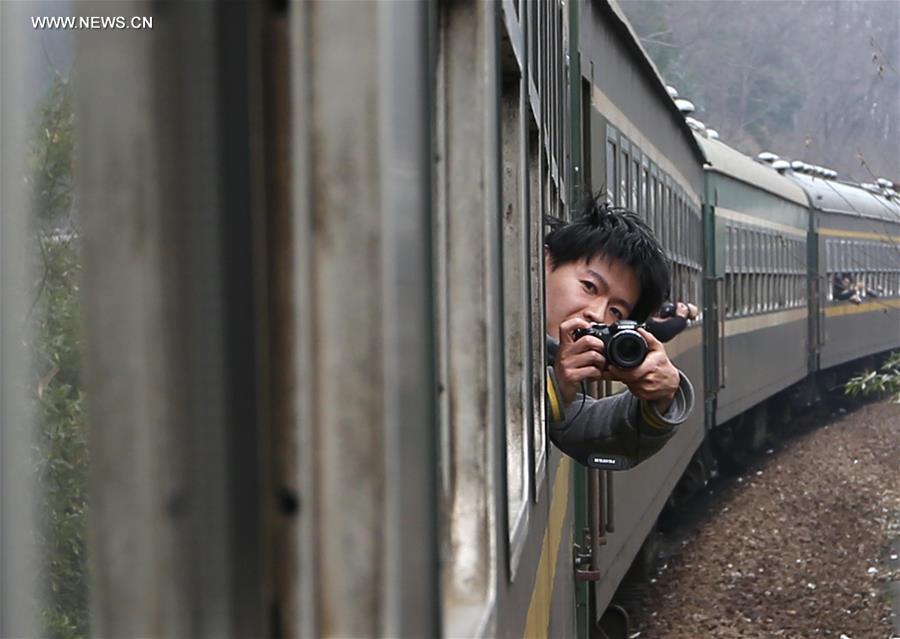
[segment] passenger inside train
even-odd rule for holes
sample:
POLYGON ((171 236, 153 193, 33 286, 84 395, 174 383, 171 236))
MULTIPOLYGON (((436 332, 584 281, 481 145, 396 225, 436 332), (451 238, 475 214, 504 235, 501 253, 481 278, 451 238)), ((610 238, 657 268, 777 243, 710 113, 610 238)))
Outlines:
POLYGON ((879 292, 871 287, 867 286, 864 280, 855 281, 849 273, 835 273, 832 280, 832 295, 835 300, 844 301, 848 301, 855 304, 861 304, 864 297, 871 297, 875 298, 879 297, 879 292))
MULTIPOLYGON (((661 449, 693 410, 694 392, 689 379, 672 364, 661 341, 642 324, 663 304, 669 289, 669 268, 665 253, 647 225, 632 211, 609 205, 598 195, 582 205, 574 223, 549 220, 551 229, 545 239, 547 354, 547 397, 550 436, 558 448, 586 466, 611 469, 628 469, 661 449), (588 381, 617 381, 628 387, 626 392, 598 399, 587 395, 588 381)), ((682 303, 674 309, 676 316, 669 320, 682 327, 690 316, 692 308, 682 303)), ((657 317, 649 323, 656 333, 666 326, 666 320, 657 317)))

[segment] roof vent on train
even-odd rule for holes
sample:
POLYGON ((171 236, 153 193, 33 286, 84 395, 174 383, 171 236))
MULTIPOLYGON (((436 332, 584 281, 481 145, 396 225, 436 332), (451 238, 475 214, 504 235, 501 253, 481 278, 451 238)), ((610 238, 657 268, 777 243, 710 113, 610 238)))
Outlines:
POLYGON ((806 164, 803 162, 798 160, 794 160, 789 164, 794 172, 798 172, 802 173, 805 172, 806 164))
POLYGON ((760 153, 756 156, 756 159, 761 162, 770 163, 770 164, 779 159, 779 156, 775 154, 770 152, 765 151, 760 153))
POLYGON ((779 159, 772 162, 772 167, 777 171, 782 174, 791 168, 790 163, 784 160, 779 159))
POLYGON ((877 184, 881 187, 886 190, 893 189, 894 185, 891 181, 884 178, 877 178, 877 184))
POLYGON ((668 84, 665 88, 670 97, 674 100, 674 99, 678 98, 679 94, 677 90, 673 87, 669 85, 668 84))
POLYGON ((860 183, 860 187, 868 191, 879 194, 882 192, 878 185, 871 183, 860 183))
POLYGON ((716 129, 707 128, 706 133, 707 131, 707 137, 710 139, 719 140, 720 138, 719 134, 716 129))
POLYGON ((691 117, 686 117, 685 121, 691 129, 705 135, 706 127, 703 122, 691 117))
POLYGON ((685 116, 689 115, 695 111, 695 106, 691 101, 681 98, 675 98, 675 104, 679 111, 685 116))

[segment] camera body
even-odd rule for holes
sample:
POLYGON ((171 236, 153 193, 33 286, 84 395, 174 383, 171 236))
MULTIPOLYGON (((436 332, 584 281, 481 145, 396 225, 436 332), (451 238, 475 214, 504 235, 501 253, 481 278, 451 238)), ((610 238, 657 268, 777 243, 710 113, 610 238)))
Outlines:
POLYGON ((611 325, 601 324, 595 324, 588 328, 576 329, 573 334, 576 340, 586 335, 590 335, 599 339, 604 343, 604 352, 608 362, 620 368, 626 369, 638 367, 644 360, 648 351, 648 346, 646 340, 637 330, 640 325, 636 322, 628 320, 620 320, 611 325))

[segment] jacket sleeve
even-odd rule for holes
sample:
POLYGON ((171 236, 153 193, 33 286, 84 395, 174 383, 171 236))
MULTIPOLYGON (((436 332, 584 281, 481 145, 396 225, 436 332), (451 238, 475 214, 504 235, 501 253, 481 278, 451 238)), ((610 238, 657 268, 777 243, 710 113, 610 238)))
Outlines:
POLYGON ((671 406, 665 414, 661 414, 652 403, 641 400, 627 391, 608 397, 597 399, 580 394, 567 406, 562 405, 552 366, 547 367, 548 418, 550 437, 557 447, 584 465, 590 465, 589 458, 596 454, 617 456, 628 460, 630 466, 639 463, 655 454, 676 433, 677 427, 687 419, 694 405, 694 392, 689 379, 679 370, 680 382, 671 406))

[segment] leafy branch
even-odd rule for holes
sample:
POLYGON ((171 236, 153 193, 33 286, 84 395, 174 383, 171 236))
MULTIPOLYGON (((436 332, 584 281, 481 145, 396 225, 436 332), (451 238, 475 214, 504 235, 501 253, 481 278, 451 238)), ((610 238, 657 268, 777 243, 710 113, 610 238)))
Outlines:
POLYGON ((900 351, 894 351, 877 371, 869 371, 850 379, 845 385, 845 394, 852 396, 861 395, 865 396, 874 394, 878 395, 889 394, 892 403, 900 403, 900 351))

